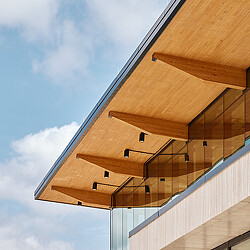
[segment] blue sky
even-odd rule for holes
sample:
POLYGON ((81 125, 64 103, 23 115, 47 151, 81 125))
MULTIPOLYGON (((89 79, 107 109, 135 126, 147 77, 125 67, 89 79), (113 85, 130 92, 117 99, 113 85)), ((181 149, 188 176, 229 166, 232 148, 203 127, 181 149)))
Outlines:
POLYGON ((69 249, 100 250, 109 248, 109 212, 101 210, 35 201, 33 197, 34 190, 47 172, 96 103, 166 6, 167 0, 79 0, 75 1, 65 0, 0 0, 0 74, 1 78, 0 107, 1 120, 0 131, 0 249, 69 249))

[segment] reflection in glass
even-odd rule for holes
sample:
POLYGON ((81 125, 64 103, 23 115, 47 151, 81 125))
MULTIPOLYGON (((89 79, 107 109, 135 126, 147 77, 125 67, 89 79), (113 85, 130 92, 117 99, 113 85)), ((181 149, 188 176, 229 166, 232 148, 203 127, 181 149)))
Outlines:
MULTIPOLYGON (((184 155, 174 155, 173 158, 173 195, 179 194, 181 192, 187 188, 187 162, 185 162, 185 158, 184 155)), ((181 153, 185 154, 187 153, 187 149, 186 144, 184 141, 175 141, 175 143, 173 143, 173 151, 174 153, 183 154, 181 153)))
POLYGON ((204 125, 206 129, 218 116, 220 116, 223 112, 223 98, 221 98, 218 100, 212 105, 204 112, 204 125))
POLYGON ((122 250, 122 222, 123 224, 122 215, 122 208, 116 208, 111 211, 111 249, 114 250, 122 250))
MULTIPOLYGON (((160 208, 175 198, 189 186, 202 176, 208 171, 220 164, 243 146, 250 143, 250 91, 246 91, 243 95, 241 90, 228 90, 213 103, 201 114, 189 124, 189 140, 187 144, 185 141, 176 141, 172 140, 163 151, 146 165, 147 178, 133 178, 117 192, 114 196, 113 210, 111 212, 111 249, 128 249, 128 235, 130 231, 152 215, 160 208), (185 161, 184 153, 189 156, 189 162, 185 161), (146 193, 145 185, 149 188, 148 193, 146 193)), ((231 248, 234 250, 250 249, 249 240, 231 248)))
POLYGON ((207 146, 204 148, 205 152, 205 170, 206 172, 209 168, 214 166, 219 162, 223 160, 223 115, 220 115, 211 125, 205 129, 204 138, 204 139, 207 143, 207 146))
POLYGON ((230 89, 225 93, 224 97, 223 95, 224 103, 224 110, 225 110, 239 98, 243 93, 243 91, 242 90, 230 89))
POLYGON ((246 107, 245 114, 245 120, 246 118, 245 125, 245 135, 246 141, 250 142, 249 141, 250 137, 250 91, 248 91, 247 93, 246 91, 245 98, 245 104, 246 102, 245 109, 246 107))
POLYGON ((204 174, 205 169, 204 160, 204 153, 203 140, 193 140, 188 144, 188 148, 189 162, 187 163, 188 169, 188 177, 187 175, 188 185, 190 185, 191 184, 203 174, 204 174))
POLYGON ((231 250, 249 250, 250 248, 250 239, 248 239, 240 243, 235 246, 231 247, 231 250))
POLYGON ((244 134, 245 130, 244 123, 245 125, 244 116, 244 109, 245 111, 244 104, 244 97, 242 96, 229 107, 228 108, 224 113, 224 158, 226 158, 232 154, 244 145, 245 139, 244 134))
POLYGON ((188 134, 189 140, 199 139, 203 139, 204 122, 204 114, 203 114, 199 116, 189 125, 188 130, 189 136, 188 134))
POLYGON ((145 203, 145 191, 143 183, 142 185, 143 180, 139 178, 134 178, 133 181, 133 227, 135 227, 145 220, 145 207, 144 209, 145 203))

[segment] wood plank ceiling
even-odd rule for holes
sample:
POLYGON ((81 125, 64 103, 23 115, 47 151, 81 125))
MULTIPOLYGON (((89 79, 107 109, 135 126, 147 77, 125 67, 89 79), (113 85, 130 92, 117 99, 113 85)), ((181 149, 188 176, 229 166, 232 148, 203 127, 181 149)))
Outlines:
MULTIPOLYGON (((185 137, 185 128, 181 130, 182 134, 164 133, 158 130, 153 134, 147 126, 138 125, 138 121, 126 119, 110 118, 108 113, 111 111, 146 117, 146 118, 166 120, 184 127, 228 87, 235 87, 230 83, 226 83, 221 80, 215 81, 207 77, 205 81, 184 68, 184 69, 163 60, 152 61, 153 52, 177 57, 181 60, 191 59, 205 63, 219 65, 238 69, 234 75, 236 80, 239 72, 243 72, 250 66, 250 0, 206 0, 187 0, 167 27, 148 52, 129 78, 111 101, 79 144, 36 199, 73 204, 77 204, 81 200, 81 205, 109 209, 111 196, 117 187, 99 186, 97 191, 92 190, 93 182, 107 183, 119 186, 130 176, 124 169, 128 166, 123 155, 124 149, 128 148, 142 151, 155 152, 160 148, 171 138, 185 137), (104 165, 98 166, 90 160, 77 159, 76 154, 99 157, 120 161, 122 170, 120 174, 115 171, 111 172, 108 179, 104 178, 104 165), (150 132, 143 144, 138 141, 138 136, 141 131, 150 132), (74 196, 69 189, 73 189, 74 196)), ((141 165, 148 159, 148 155, 132 153, 128 161, 141 165)), ((241 81, 236 88, 245 88, 241 81)), ((221 72, 219 66, 211 69, 221 72)))

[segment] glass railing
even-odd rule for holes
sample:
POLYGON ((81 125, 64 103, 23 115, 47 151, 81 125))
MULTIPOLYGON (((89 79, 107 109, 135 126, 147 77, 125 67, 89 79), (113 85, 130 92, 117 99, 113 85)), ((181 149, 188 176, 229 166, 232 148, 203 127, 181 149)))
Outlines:
POLYGON ((171 141, 162 152, 152 159, 146 166, 146 171, 147 175, 145 179, 137 178, 133 178, 116 193, 113 198, 114 202, 114 207, 111 213, 114 217, 118 210, 124 220, 120 219, 119 226, 123 229, 121 233, 117 230, 112 230, 111 224, 111 237, 117 239, 118 235, 123 243, 111 249, 128 249, 128 234, 131 230, 151 216, 160 208, 172 200, 185 190, 207 172, 220 164, 250 141, 250 91, 231 90, 228 90, 207 108, 195 119, 189 125, 189 141, 171 141))

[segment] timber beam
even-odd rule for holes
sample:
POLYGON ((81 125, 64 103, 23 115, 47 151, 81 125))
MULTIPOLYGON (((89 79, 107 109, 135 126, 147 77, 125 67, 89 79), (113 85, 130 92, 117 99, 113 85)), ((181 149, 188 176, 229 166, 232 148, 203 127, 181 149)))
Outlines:
POLYGON ((225 87, 236 89, 244 90, 246 87, 246 70, 229 66, 224 65, 220 65, 212 63, 207 63, 207 62, 184 58, 170 55, 161 53, 154 53, 152 57, 153 61, 159 60, 180 70, 208 82, 219 84, 225 87))
POLYGON ((148 133, 164 136, 170 137, 170 138, 178 140, 187 141, 188 139, 188 127, 186 124, 178 122, 170 121, 162 119, 155 118, 142 116, 138 115, 113 111, 109 111, 109 117, 113 117, 126 123, 142 130, 143 130, 148 133))
POLYGON ((131 161, 115 159, 111 158, 82 154, 77 154, 76 157, 96 165, 109 171, 114 173, 126 175, 134 177, 139 177, 143 178, 143 163, 139 163, 131 161))
POLYGON ((110 207, 111 205, 111 195, 106 194, 95 191, 90 191, 78 189, 71 188, 59 186, 53 186, 52 185, 51 190, 55 190, 61 193, 76 199, 84 203, 99 205, 110 207))

